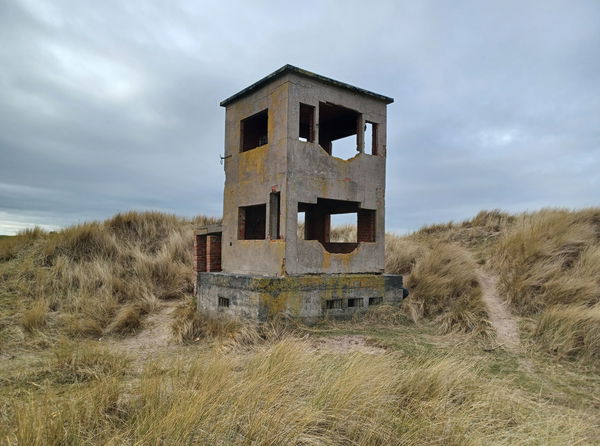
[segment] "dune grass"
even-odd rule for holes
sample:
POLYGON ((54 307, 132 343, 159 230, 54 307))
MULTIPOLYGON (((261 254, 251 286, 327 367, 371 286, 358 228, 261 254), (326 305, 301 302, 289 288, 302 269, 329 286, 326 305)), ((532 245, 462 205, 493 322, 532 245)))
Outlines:
POLYGON ((520 215, 510 230, 506 231, 492 251, 494 266, 500 273, 500 284, 503 292, 515 310, 524 315, 536 314, 550 305, 586 304, 591 305, 600 302, 600 209, 589 209, 577 212, 562 210, 544 210, 536 213, 520 215))
MULTIPOLYGON (((112 369, 92 375, 66 398, 57 392, 36 392, 18 402, 10 412, 9 423, 0 428, 2 437, 10 444, 47 445, 72 444, 215 444, 298 445, 315 444, 338 445, 423 445, 527 444, 554 445, 591 441, 594 434, 590 421, 573 409, 553 407, 509 386, 504 379, 481 379, 481 369, 470 363, 444 356, 403 358, 360 354, 315 354, 304 341, 286 338, 244 354, 209 351, 176 363, 151 362, 136 382, 125 384, 112 369)), ((69 376, 80 376, 70 371, 69 376)))
MULTIPOLYGON (((597 423, 599 381, 595 372, 600 361, 600 209, 578 211, 550 210, 512 216, 499 211, 485 211, 464 222, 432 225, 406 236, 386 236, 386 272, 403 274, 411 294, 400 309, 380 306, 359 319, 308 327, 280 320, 258 326, 237 321, 209 319, 195 312, 191 292, 192 279, 192 225, 213 222, 200 216, 196 221, 158 213, 122 213, 106 221, 81 224, 52 234, 36 228, 0 240, 0 444, 254 444, 275 445, 560 444, 593 444, 600 434, 597 423), (490 329, 482 302, 477 270, 486 267, 498 275, 502 294, 518 316, 526 317, 530 350, 519 357, 502 351, 482 352, 482 343, 469 334, 488 335, 490 329), (170 318, 173 344, 163 351, 164 357, 145 356, 143 371, 131 365, 134 359, 113 348, 121 339, 143 330, 145 319, 170 298, 182 303, 170 318), (348 334, 365 336, 384 347, 388 354, 316 352, 309 336, 344 336, 348 334)), ((334 229, 335 240, 346 240, 348 227, 334 229)))
MULTIPOLYGON (((0 293, 3 297, 2 318, 18 322, 18 328, 11 327, 8 334, 0 332, 0 339, 7 343, 24 337, 15 332, 21 329, 27 332, 44 329, 49 335, 62 333, 72 336, 98 336, 111 333, 126 334, 135 332, 140 326, 142 317, 155 309, 159 300, 181 298, 190 293, 193 287, 192 254, 192 224, 212 223, 214 219, 200 217, 194 221, 155 212, 127 212, 105 221, 80 224, 54 233, 48 233, 38 228, 25 231, 0 243, 0 274, 3 278, 0 293)), ((0 331, 7 324, 0 324, 0 331)))
POLYGON ((424 239, 420 236, 399 237, 388 234, 386 241, 386 272, 396 274, 404 274, 405 284, 409 289, 411 294, 404 304, 404 308, 415 322, 424 319, 435 320, 442 332, 476 332, 480 334, 487 334, 489 330, 485 308, 481 300, 481 291, 477 276, 477 265, 468 251, 457 244, 424 239))
POLYGON ((415 316, 415 306, 418 310, 416 316, 432 314, 425 309, 427 305, 436 309, 432 312, 442 328, 463 331, 473 330, 488 333, 481 308, 477 308, 477 286, 468 286, 466 279, 478 268, 488 269, 498 276, 499 292, 517 315, 533 318, 532 345, 558 357, 596 362, 597 353, 588 331, 585 343, 581 338, 583 327, 589 327, 600 301, 600 208, 591 208, 575 211, 560 209, 545 209, 536 212, 511 215, 497 210, 481 212, 473 218, 462 222, 431 225, 404 237, 388 236, 386 246, 386 271, 404 274, 412 294, 407 303, 415 316), (445 256, 443 250, 449 245, 454 255, 445 256), (463 305, 455 306, 458 294, 463 305), (446 257, 446 270, 440 267, 446 257), (464 259, 465 257, 475 259, 475 263, 464 259), (426 259, 434 259, 428 267, 426 259), (560 347, 559 336, 565 344, 560 347), (442 246, 442 252, 434 252, 442 246), (453 315, 464 315, 457 319, 453 315))
POLYGON ((600 304, 592 307, 577 305, 569 305, 567 306, 552 306, 543 312, 537 321, 533 335, 539 347, 560 358, 577 359, 583 359, 589 362, 600 363, 600 304))
POLYGON ((194 301, 190 299, 184 304, 179 306, 176 311, 171 326, 172 335, 175 341, 181 344, 203 341, 207 338, 226 338, 231 336, 242 328, 243 323, 235 319, 225 318, 210 318, 198 312, 194 301))

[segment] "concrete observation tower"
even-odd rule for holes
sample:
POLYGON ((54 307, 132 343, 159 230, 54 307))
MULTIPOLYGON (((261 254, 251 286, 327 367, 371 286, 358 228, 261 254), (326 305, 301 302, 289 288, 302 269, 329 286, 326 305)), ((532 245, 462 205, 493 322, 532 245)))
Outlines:
POLYGON ((195 247, 197 279, 196 289, 199 312, 224 313, 238 317, 263 321, 279 314, 313 320, 326 315, 344 317, 382 303, 398 305, 406 293, 401 276, 384 274, 386 131, 386 107, 393 99, 291 66, 286 65, 220 103, 226 110, 225 152, 224 157, 225 181, 222 225, 213 225, 197 229, 195 237, 195 247), (332 238, 332 220, 345 213, 356 224, 344 242, 332 238), (342 142, 347 147, 349 139, 353 145, 349 160, 339 156, 337 151, 342 142))

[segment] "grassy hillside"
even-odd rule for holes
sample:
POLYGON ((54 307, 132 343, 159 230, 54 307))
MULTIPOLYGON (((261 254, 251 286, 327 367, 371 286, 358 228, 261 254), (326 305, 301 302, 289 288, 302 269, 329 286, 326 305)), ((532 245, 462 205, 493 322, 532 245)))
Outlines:
MULTIPOLYGON (((258 326, 237 321, 209 320, 192 310, 192 225, 216 221, 202 217, 192 220, 152 212, 120 214, 104 222, 86 223, 51 234, 37 229, 0 240, 0 444, 194 444, 345 445, 593 444, 599 436, 600 346, 600 208, 577 211, 549 210, 511 216, 498 211, 482 212, 468 221, 427 227, 407 236, 386 236, 386 270, 404 275, 411 294, 400 309, 380 307, 359 319, 342 322, 326 321, 311 327, 284 320, 258 326), (498 290, 519 323, 522 348, 512 352, 498 344, 483 296, 482 271, 497 278, 498 290), (166 327, 167 340, 162 339, 160 329, 166 327)), ((337 228, 335 239, 348 237, 348 228, 337 228)))
MULTIPOLYGON (((388 249, 388 269, 394 272, 409 273, 408 282, 420 299, 435 296, 429 290, 421 296, 418 282, 413 281, 422 263, 424 247, 431 247, 435 251, 449 245, 468 254, 483 268, 493 271, 499 278, 499 291, 515 313, 523 317, 525 331, 533 337, 534 346, 562 358, 583 359, 594 362, 600 361, 600 332, 598 315, 600 311, 600 208, 591 208, 579 211, 550 209, 513 216, 496 211, 482 212, 472 219, 464 222, 426 227, 409 236, 396 239, 400 247, 395 250, 404 254, 395 255, 388 249)), ((454 283, 459 274, 455 272, 441 275, 451 277, 454 283)), ((444 257, 442 252, 433 252, 433 259, 444 257)), ((433 271, 428 276, 430 281, 439 274, 433 271)), ((465 273, 473 264, 459 268, 465 273)), ((454 300, 449 293, 441 293, 444 297, 454 300)), ((457 255, 448 265, 456 265, 457 255)), ((459 289, 463 295, 466 288, 463 284, 459 289)))
POLYGON ((0 240, 0 273, 3 280, 0 289, 2 316, 0 336, 0 348, 25 342, 33 332, 42 333, 52 338, 58 335, 95 337, 112 333, 126 334, 139 328, 142 316, 152 312, 160 300, 181 298, 190 293, 193 285, 192 260, 192 225, 214 222, 214 219, 200 217, 193 221, 153 212, 143 213, 130 212, 118 215, 102 223, 86 223, 53 233, 47 233, 39 229, 27 230, 13 238, 0 240))

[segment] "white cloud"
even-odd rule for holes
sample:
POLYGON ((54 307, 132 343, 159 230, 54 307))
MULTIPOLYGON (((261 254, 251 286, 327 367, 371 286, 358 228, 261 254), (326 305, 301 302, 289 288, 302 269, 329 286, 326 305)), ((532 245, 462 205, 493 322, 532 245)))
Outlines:
POLYGON ((13 213, 7 213, 0 210, 0 235, 16 235, 17 233, 26 229, 30 229, 35 227, 39 227, 48 231, 54 231, 60 229, 60 226, 48 224, 43 222, 43 216, 21 215, 17 215, 13 213))

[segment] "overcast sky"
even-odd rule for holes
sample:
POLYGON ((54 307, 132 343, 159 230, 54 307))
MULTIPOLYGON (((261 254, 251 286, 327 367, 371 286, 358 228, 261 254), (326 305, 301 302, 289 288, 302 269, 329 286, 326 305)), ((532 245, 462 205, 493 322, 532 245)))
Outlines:
POLYGON ((224 175, 218 156, 223 152, 224 110, 218 104, 222 100, 287 63, 395 98, 388 110, 387 229, 406 233, 425 224, 468 218, 482 209, 500 208, 512 212, 550 206, 577 207, 600 205, 600 1, 425 1, 253 2, 25 1, 2 0, 0 4, 0 232, 6 235, 35 224, 51 229, 89 220, 104 219, 119 211, 155 209, 187 216, 202 214, 221 216, 224 175))

